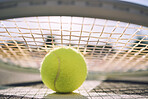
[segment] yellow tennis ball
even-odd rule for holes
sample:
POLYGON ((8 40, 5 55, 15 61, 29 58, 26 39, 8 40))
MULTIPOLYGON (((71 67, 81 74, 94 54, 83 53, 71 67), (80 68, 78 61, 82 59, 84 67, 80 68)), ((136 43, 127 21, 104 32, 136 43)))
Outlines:
POLYGON ((80 87, 83 82, 85 81, 87 74, 87 69, 85 61, 82 55, 74 49, 67 47, 69 48, 64 47, 66 48, 59 48, 54 50, 47 54, 43 60, 41 70, 41 75, 43 83, 49 88, 57 92, 62 93, 68 93, 73 91, 80 87))

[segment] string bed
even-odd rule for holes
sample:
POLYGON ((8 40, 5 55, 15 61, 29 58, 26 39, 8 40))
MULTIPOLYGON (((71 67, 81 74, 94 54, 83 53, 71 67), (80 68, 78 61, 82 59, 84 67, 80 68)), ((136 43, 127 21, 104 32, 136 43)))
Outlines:
POLYGON ((32 68, 39 69, 42 60, 45 55, 49 52, 55 48, 67 46, 75 48, 83 54, 86 60, 87 65, 89 71, 106 72, 125 72, 129 71, 148 70, 148 28, 144 26, 128 23, 103 19, 91 18, 83 17, 47 16, 35 16, 37 17, 13 18, 15 19, 0 20, 0 60, 7 63, 18 65, 23 68, 32 68))

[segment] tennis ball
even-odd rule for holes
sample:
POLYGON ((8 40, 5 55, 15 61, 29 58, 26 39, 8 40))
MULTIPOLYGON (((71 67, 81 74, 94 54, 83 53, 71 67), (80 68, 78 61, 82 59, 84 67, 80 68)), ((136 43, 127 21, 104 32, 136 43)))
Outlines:
POLYGON ((59 93, 69 93, 75 90, 79 87, 80 87, 83 82, 85 81, 87 74, 87 69, 85 61, 82 55, 74 49, 73 49, 69 47, 63 47, 51 51, 51 52, 47 54, 43 60, 41 68, 41 75, 43 83, 49 88, 59 93))

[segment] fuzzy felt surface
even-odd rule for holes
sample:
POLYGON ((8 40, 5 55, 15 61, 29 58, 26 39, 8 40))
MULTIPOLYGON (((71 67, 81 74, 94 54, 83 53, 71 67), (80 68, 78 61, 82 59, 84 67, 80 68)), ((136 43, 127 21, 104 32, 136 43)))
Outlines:
POLYGON ((53 90, 57 92, 64 93, 68 93, 73 91, 80 87, 83 82, 85 81, 87 74, 87 69, 85 61, 83 57, 80 53, 75 50, 71 48, 59 48, 52 51, 48 54, 47 54, 43 60, 41 70, 41 74, 42 80, 46 86, 53 90))

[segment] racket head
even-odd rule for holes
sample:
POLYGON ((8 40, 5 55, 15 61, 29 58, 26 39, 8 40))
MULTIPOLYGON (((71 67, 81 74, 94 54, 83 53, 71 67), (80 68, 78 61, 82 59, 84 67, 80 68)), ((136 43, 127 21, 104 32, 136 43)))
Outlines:
POLYGON ((118 0, 74 0, 3 0, 1 1, 0 2, 0 14, 0 19, 7 19, 24 17, 39 16, 67 16, 86 17, 97 18, 114 20, 137 24, 141 25, 148 26, 147 15, 148 17, 148 7, 143 5, 138 4, 138 3, 122 1, 118 0))
POLYGON ((73 47, 81 52, 85 57, 88 65, 89 71, 98 72, 123 72, 132 71, 147 70, 147 51, 147 35, 148 28, 146 26, 148 25, 147 16, 146 12, 148 8, 144 6, 126 2, 120 1, 111 1, 105 0, 99 1, 91 0, 85 1, 81 0, 65 1, 37 1, 30 0, 24 1, 17 0, 13 1, 9 0, 8 1, 0 2, 1 7, 0 12, 1 12, 0 19, 6 19, 1 21, 0 28, 1 39, 0 37, 1 48, 1 60, 6 63, 15 65, 24 68, 33 68, 37 69, 40 68, 40 63, 45 55, 51 50, 57 47, 68 46, 73 47), (48 9, 55 9, 51 10, 48 9), (78 16, 80 17, 73 17, 78 16), (121 21, 114 21, 119 20, 121 21))

